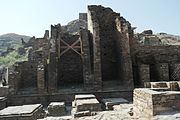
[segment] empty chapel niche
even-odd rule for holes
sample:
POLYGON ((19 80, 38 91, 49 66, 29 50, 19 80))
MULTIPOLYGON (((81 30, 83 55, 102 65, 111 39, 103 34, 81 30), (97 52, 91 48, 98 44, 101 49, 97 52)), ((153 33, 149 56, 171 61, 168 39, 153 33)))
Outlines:
POLYGON ((21 78, 19 82, 19 92, 22 94, 34 93, 37 92, 37 73, 36 64, 24 63, 21 68, 21 78))
POLYGON ((100 36, 100 43, 101 61, 101 66, 102 78, 103 86, 104 88, 116 86, 116 85, 119 87, 121 81, 120 80, 120 73, 119 75, 120 69, 119 71, 120 61, 119 63, 120 56, 117 50, 118 50, 116 43, 117 43, 118 39, 116 36, 115 26, 115 22, 113 20, 113 16, 110 15, 112 14, 106 14, 108 13, 104 12, 102 17, 99 22, 100 36))
POLYGON ((82 88, 83 84, 83 63, 81 53, 81 45, 79 40, 79 36, 77 35, 72 35, 68 34, 70 35, 64 35, 62 38, 63 41, 60 42, 60 51, 61 51, 59 60, 58 65, 58 82, 57 82, 59 90, 60 89, 67 89, 78 88, 82 88), (63 44, 64 43, 66 44, 63 44), (69 47, 70 46, 72 47, 69 47))
POLYGON ((157 82, 158 80, 158 72, 155 64, 150 64, 150 81, 153 82, 157 82))

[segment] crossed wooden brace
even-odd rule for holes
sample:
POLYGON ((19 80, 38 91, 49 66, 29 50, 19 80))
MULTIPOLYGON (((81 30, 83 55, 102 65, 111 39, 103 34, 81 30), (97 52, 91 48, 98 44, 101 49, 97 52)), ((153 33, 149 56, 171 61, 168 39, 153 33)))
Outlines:
POLYGON ((79 39, 76 41, 71 45, 70 45, 63 40, 61 40, 63 39, 59 40, 67 46, 67 49, 66 49, 60 53, 60 57, 61 56, 67 52, 67 51, 71 49, 82 57, 82 54, 78 52, 78 51, 73 48, 74 46, 75 48, 75 46, 79 41, 80 43, 80 39, 79 39))

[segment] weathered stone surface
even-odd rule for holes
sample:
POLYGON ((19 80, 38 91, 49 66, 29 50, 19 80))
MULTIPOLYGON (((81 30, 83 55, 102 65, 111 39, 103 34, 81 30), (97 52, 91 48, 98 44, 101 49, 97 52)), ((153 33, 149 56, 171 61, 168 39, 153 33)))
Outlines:
POLYGON ((37 83, 38 91, 41 95, 41 93, 45 93, 46 92, 45 85, 45 68, 43 64, 41 62, 37 67, 37 83))
POLYGON ((172 82, 169 82, 169 89, 172 91, 180 91, 180 81, 178 85, 178 82, 174 82, 176 81, 172 82))
POLYGON ((87 110, 92 111, 101 111, 101 104, 96 100, 98 99, 84 99, 80 100, 76 100, 76 104, 77 112, 85 111, 89 111, 87 110))
POLYGON ((91 116, 91 112, 89 111, 81 111, 83 112, 78 112, 74 114, 74 117, 77 118, 78 117, 91 116))
POLYGON ((1 87, 0 88, 0 97, 3 96, 7 96, 9 91, 9 86, 3 86, 1 87))
POLYGON ((106 110, 113 110, 113 106, 116 105, 127 103, 129 102, 125 99, 123 98, 105 98, 107 99, 102 99, 102 102, 105 107, 106 110))
POLYGON ((66 114, 66 110, 65 103, 63 102, 53 102, 49 104, 48 109, 49 116, 61 116, 66 114))
POLYGON ((3 97, 0 97, 0 110, 4 109, 7 105, 6 100, 7 102, 7 98, 3 97))
POLYGON ((28 105, 18 106, 14 106, 8 107, 0 111, 0 120, 14 119, 23 120, 38 120, 36 119, 40 118, 42 111, 42 105, 40 104, 35 104, 33 105, 28 105))
POLYGON ((96 99, 95 95, 91 94, 78 94, 80 95, 75 95, 75 102, 76 100, 87 99, 96 99))
MULTIPOLYGON (((134 44, 136 40, 135 41, 133 29, 134 29, 129 22, 118 13, 114 12, 111 8, 107 8, 102 6, 90 5, 88 8, 88 13, 79 14, 79 20, 72 22, 72 24, 76 23, 88 23, 88 29, 80 24, 75 24, 74 28, 70 29, 72 30, 76 27, 80 33, 77 32, 73 34, 63 30, 60 24, 55 25, 51 25, 50 38, 49 37, 49 33, 47 30, 43 38, 31 38, 28 43, 24 43, 24 48, 29 50, 28 61, 23 61, 15 63, 9 71, 8 81, 9 87, 8 89, 9 93, 6 93, 0 90, 0 96, 4 96, 8 95, 9 99, 8 103, 11 105, 22 104, 23 102, 28 103, 41 103, 39 102, 47 103, 51 101, 66 101, 71 102, 74 98, 74 94, 87 93, 93 93, 97 95, 98 99, 105 96, 120 97, 129 97, 133 96, 130 92, 134 89, 134 80, 137 86, 142 86, 146 83, 145 87, 149 87, 156 91, 179 90, 178 85, 180 83, 165 84, 167 83, 157 83, 151 84, 148 82, 179 80, 180 70, 180 46, 154 46, 134 44)), ((75 98, 74 106, 78 108, 77 103, 78 105, 91 110, 91 101, 92 103, 93 109, 99 109, 100 105, 94 96, 82 96, 79 98, 75 98)), ((152 31, 145 31, 145 41, 152 40, 155 44, 160 42, 158 38, 152 35, 152 31)), ((177 96, 170 96, 171 99, 178 98, 177 96)), ((144 101, 150 102, 147 98, 144 101)), ((167 99, 163 97, 162 101, 167 99)), ((146 95, 151 98, 150 94, 146 95)))
POLYGON ((139 66, 138 64, 138 68, 139 72, 138 70, 139 78, 139 80, 142 87, 144 87, 145 82, 150 82, 150 69, 149 65, 144 64, 140 64, 139 66))
POLYGON ((158 90, 159 88, 159 90, 170 91, 179 91, 180 89, 180 82, 178 81, 173 81, 167 82, 164 81, 160 82, 146 82, 146 86, 144 87, 149 88, 150 88, 158 90))
POLYGON ((162 112, 179 111, 179 106, 180 106, 178 101, 180 100, 178 96, 180 95, 180 91, 162 91, 162 88, 159 92, 159 90, 152 90, 148 88, 138 88, 140 89, 135 89, 134 92, 133 102, 134 106, 134 111, 138 113, 136 114, 143 114, 145 116, 151 116, 151 117, 155 115, 160 114, 162 112))

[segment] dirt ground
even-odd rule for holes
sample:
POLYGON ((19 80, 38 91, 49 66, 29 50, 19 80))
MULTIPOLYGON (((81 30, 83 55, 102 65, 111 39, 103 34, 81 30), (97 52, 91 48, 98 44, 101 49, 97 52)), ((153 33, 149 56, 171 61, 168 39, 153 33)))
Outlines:
POLYGON ((144 115, 137 115, 133 112, 131 112, 131 110, 133 106, 132 104, 120 104, 122 105, 118 105, 114 106, 114 110, 112 111, 107 111, 97 112, 96 115, 91 116, 87 116, 78 118, 74 118, 71 116, 55 117, 48 117, 44 119, 41 120, 180 120, 180 111, 178 112, 171 112, 163 113, 160 115, 155 116, 151 118, 141 117, 144 115))

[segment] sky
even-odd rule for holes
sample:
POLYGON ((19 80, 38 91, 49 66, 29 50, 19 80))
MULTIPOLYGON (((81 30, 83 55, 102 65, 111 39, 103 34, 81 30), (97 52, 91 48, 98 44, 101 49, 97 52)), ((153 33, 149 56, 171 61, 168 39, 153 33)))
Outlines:
POLYGON ((152 29, 156 33, 163 32, 172 34, 176 35, 180 35, 180 0, 0 0, 0 35, 7 33, 17 33, 17 34, 41 37, 44 35, 44 30, 50 30, 50 24, 59 24, 64 25, 73 20, 78 18, 79 12, 87 12, 87 5, 102 5, 106 7, 111 7, 114 11, 119 13, 129 21, 133 27, 137 27, 136 32, 142 32, 143 30, 152 29))

